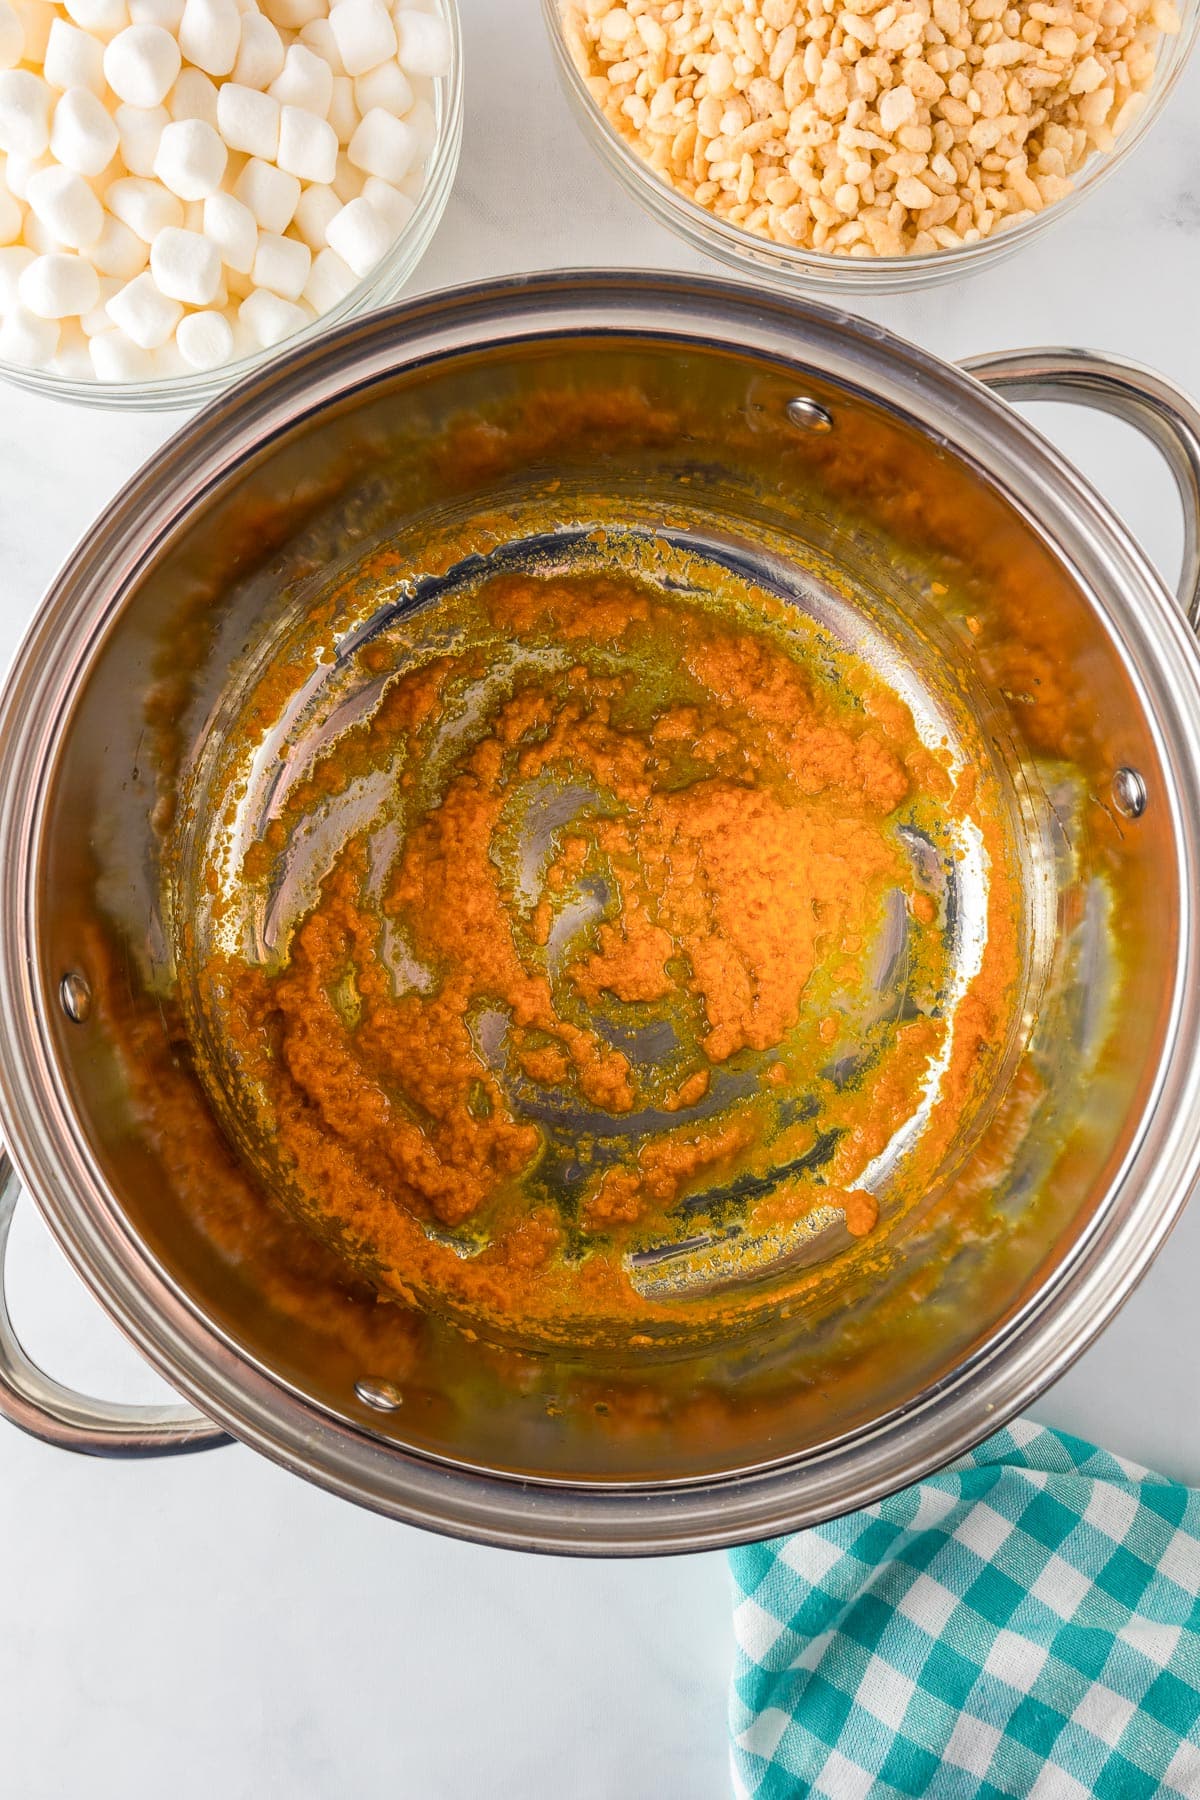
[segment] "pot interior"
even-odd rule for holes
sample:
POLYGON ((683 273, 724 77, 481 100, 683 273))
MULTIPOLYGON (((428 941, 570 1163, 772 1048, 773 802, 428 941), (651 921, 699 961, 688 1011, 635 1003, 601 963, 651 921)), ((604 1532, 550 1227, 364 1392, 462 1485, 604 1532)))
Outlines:
MULTIPOLYGON (((1106 1203, 1140 1127, 1165 1034, 1179 909, 1168 808, 1135 803, 1165 786, 1142 700, 1097 606, 985 472, 849 384, 710 343, 570 334, 470 351, 377 377, 299 421, 214 481, 141 559, 90 648, 47 788, 38 874, 39 966, 58 1082, 128 1225, 213 1331, 317 1407, 416 1453, 537 1480, 688 1481, 812 1453, 913 1407, 988 1346, 1071 1254, 1106 1203), (617 1101, 584 1075, 506 989, 471 1016, 481 1110, 453 1112, 453 1072, 422 1056, 420 995, 448 978, 444 964, 392 983, 418 1021, 395 1057, 398 1084, 464 1151, 433 1214, 398 1203, 367 1154, 375 1128, 360 1102, 362 994, 345 997, 327 968, 284 1004, 278 985, 347 845, 398 883, 397 815, 379 800, 404 786, 380 709, 451 664, 434 709, 455 781, 479 784, 479 746, 535 666, 564 723, 575 665, 624 693, 752 645, 752 674, 679 726, 688 749, 763 716, 770 684, 787 661, 828 687, 857 755, 866 718, 895 718, 924 770, 886 812, 897 874, 875 881, 836 995, 803 978, 787 1030, 824 1032, 828 1052, 792 1081, 769 1030, 715 1050, 713 987, 683 981, 669 1003, 579 975, 607 923, 629 946, 614 800, 575 740, 555 762, 526 748, 504 812, 512 918, 549 906, 543 942, 521 952, 568 994, 574 1031, 625 1061, 633 1093, 617 1101), (549 1224, 522 1264, 525 1304, 511 1306, 512 1256, 489 1283, 503 1231, 455 1208, 469 1165, 487 1186, 515 1132, 539 1145, 506 1202, 549 1224), (649 1166, 673 1170, 648 1223, 600 1203, 649 1166), (389 1262, 363 1222, 367 1190, 399 1210, 415 1254, 389 1262), (923 1041, 922 1077, 878 1132, 885 1072, 923 1041), (87 982, 92 1009, 82 1026, 64 1018, 57 994, 67 971, 87 982), (738 1153, 691 1154, 748 1115, 754 1126, 738 1153), (555 898, 546 884, 567 839, 584 845, 555 898), (632 597, 651 622, 631 649, 620 607, 632 597), (530 626, 519 606, 552 590, 558 600, 530 626), (392 1412, 364 1403, 361 1383, 387 1384, 392 1412), (229 972, 249 965, 258 984, 249 1000, 229 972)), ((745 895, 716 951, 722 979, 770 880, 767 851, 726 771, 697 867, 716 863, 718 832, 746 845, 745 895)), ((493 815, 487 857, 472 877, 439 839, 449 901, 426 865, 417 901, 450 932, 505 859, 493 815)), ((716 794, 716 778, 671 751, 655 793, 682 843, 676 792, 716 794)), ((688 709, 667 686, 642 720, 643 734, 688 709)), ((421 830, 446 824, 451 777, 427 794, 421 830)), ((434 756, 429 737, 407 765, 417 785, 434 756)))

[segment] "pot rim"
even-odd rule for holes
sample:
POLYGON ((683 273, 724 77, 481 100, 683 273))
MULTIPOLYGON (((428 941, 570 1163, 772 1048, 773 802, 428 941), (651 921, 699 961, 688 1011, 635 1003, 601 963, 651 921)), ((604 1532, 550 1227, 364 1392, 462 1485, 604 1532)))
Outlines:
POLYGON ((576 271, 508 278, 423 296, 342 326, 252 375, 191 420, 122 489, 59 573, 15 658, 0 701, 0 1012, 0 1127, 18 1171, 63 1250, 115 1321, 172 1385, 236 1438, 339 1495, 414 1524, 507 1547, 597 1555, 713 1549, 798 1528, 868 1503, 948 1463, 1028 1404, 1081 1353, 1132 1291, 1200 1178, 1200 1058, 1178 1054, 1200 1036, 1200 921, 1194 901, 1200 857, 1200 659, 1181 611, 1140 547, 1092 488, 1028 422, 969 375, 873 324, 827 307, 717 279, 665 274, 576 271), (1161 1057, 1133 1142, 1089 1225, 1049 1279, 946 1379, 873 1425, 786 1461, 681 1484, 536 1482, 452 1464, 376 1436, 312 1404, 233 1347, 134 1233, 86 1144, 56 1073, 38 969, 39 930, 33 903, 42 818, 64 720, 100 642, 150 556, 160 553, 204 495, 305 416, 394 372, 474 350, 550 338, 619 334, 759 355, 879 403, 971 466, 1015 508, 1069 572, 1117 643, 1142 704, 1163 771, 1180 890, 1178 947, 1161 1057))

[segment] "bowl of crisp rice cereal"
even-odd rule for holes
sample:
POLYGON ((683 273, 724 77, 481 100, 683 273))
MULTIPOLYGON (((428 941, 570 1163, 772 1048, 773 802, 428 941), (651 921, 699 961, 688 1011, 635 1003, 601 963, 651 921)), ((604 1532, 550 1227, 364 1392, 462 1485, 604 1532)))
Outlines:
POLYGON ((783 0, 542 0, 566 93, 601 158, 645 208, 696 248, 763 280, 809 287, 909 289, 960 276, 1015 252, 1092 191, 1133 149, 1162 111, 1200 30, 1200 0, 1036 0, 1018 7, 999 0, 783 0))

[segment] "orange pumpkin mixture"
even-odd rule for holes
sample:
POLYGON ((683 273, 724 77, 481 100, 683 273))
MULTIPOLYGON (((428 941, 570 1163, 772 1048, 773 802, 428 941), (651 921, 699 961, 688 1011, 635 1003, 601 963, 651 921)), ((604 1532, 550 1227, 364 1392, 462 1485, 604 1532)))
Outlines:
POLYGON ((371 636, 354 655, 357 704, 281 786, 264 834, 242 857, 237 891, 258 897, 277 922, 256 954, 232 931, 204 966, 194 1002, 219 1053, 203 1072, 222 1118, 296 1211, 385 1290, 486 1328, 573 1342, 599 1333, 648 1342, 723 1306, 738 1275, 771 1275, 776 1294, 804 1279, 807 1263, 849 1254, 954 1173, 971 1104, 996 1076, 1010 1043, 1020 909, 983 770, 959 773, 869 667, 787 604, 743 590, 717 605, 624 576, 494 575, 430 617, 412 613, 371 636), (956 993, 943 887, 961 854, 964 820, 986 848, 988 929, 979 967, 956 993))

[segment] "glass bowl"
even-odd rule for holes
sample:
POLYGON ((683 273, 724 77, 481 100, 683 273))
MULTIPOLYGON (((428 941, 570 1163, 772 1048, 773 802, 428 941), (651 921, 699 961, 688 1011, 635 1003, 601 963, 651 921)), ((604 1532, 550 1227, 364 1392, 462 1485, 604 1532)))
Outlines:
POLYGON ((433 0, 432 8, 447 22, 451 37, 451 67, 436 83, 433 102, 437 129, 423 188, 406 227, 381 261, 339 303, 278 344, 210 370, 174 373, 139 382, 117 383, 71 377, 51 370, 21 367, 0 360, 0 377, 24 388, 51 397, 103 408, 163 411, 195 407, 208 402, 223 389, 276 356, 311 341, 333 325, 373 309, 395 298, 415 271, 441 219, 453 185, 460 156, 463 124, 463 64, 461 27, 456 0, 433 0))
POLYGON ((971 244, 919 254, 862 258, 781 244, 722 219, 683 196, 661 179, 604 117, 573 60, 564 29, 561 0, 542 0, 543 12, 563 85, 575 115, 599 156, 624 187, 652 215, 692 247, 769 286, 806 291, 885 292, 911 291, 962 277, 1007 258, 1038 237, 1087 196, 1128 157, 1160 115, 1200 33, 1200 0, 1179 0, 1180 31, 1164 39, 1145 107, 1111 152, 1094 154, 1075 177, 1072 192, 1036 215, 971 244))

